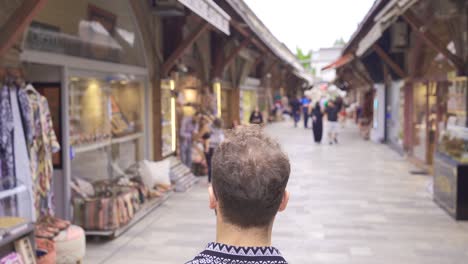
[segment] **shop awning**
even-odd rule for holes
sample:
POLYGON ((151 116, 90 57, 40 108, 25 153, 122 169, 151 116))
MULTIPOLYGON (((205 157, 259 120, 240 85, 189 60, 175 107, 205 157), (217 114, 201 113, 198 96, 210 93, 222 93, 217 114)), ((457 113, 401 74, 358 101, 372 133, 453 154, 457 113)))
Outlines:
POLYGON ((248 26, 271 51, 279 58, 286 63, 292 66, 294 70, 294 74, 298 77, 312 84, 313 76, 306 71, 297 58, 282 42, 277 39, 256 15, 248 6, 243 0, 225 0, 239 15, 245 22, 248 26))
POLYGON ((230 16, 220 7, 212 0, 178 0, 178 1, 215 27, 227 35, 230 35, 230 16))
POLYGON ((294 70, 294 74, 298 77, 308 82, 309 84, 310 85, 314 83, 314 79, 313 76, 305 71, 301 70, 294 70))
POLYGON ((394 21, 410 7, 418 1, 416 0, 392 0, 377 14, 374 20, 375 21, 373 26, 370 30, 362 39, 359 43, 356 55, 360 57, 381 37, 384 31, 392 25, 394 21))
POLYGON ((351 54, 349 53, 342 56, 332 63, 326 66, 321 69, 323 71, 331 69, 335 69, 340 67, 350 62, 354 59, 354 56, 351 54))

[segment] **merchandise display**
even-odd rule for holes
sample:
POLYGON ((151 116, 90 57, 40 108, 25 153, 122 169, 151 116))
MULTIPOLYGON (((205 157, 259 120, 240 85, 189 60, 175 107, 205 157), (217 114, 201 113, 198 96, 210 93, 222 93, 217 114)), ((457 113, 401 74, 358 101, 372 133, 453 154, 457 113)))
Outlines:
POLYGON ((172 115, 171 104, 172 94, 170 86, 169 81, 166 80, 161 83, 161 113, 162 121, 161 119, 162 131, 162 156, 168 156, 173 152, 172 147, 173 141, 172 143, 173 138, 172 121, 172 115))
POLYGON ((55 247, 56 253, 56 262, 48 262, 51 263, 63 264, 74 263, 81 263, 85 255, 86 249, 86 239, 84 230, 80 227, 75 225, 71 225, 70 227, 60 233, 54 240, 55 247))
MULTIPOLYGON (((155 180, 144 180, 142 174, 148 174, 146 160, 132 166, 125 171, 125 176, 113 180, 109 179, 108 180, 96 181, 92 183, 82 179, 75 178, 72 184, 73 193, 74 223, 84 228, 87 232, 106 231, 114 232, 130 223, 138 214, 142 210, 154 199, 158 200, 163 198, 173 190, 172 185, 162 183, 158 181, 159 175, 145 175, 145 177, 156 177, 155 180)), ((169 177, 169 172, 167 169, 167 177, 169 177)))
POLYGON ((439 134, 439 140, 438 151, 461 163, 468 163, 468 133, 467 114, 468 82, 466 77, 458 77, 453 80, 448 88, 447 105, 447 117, 444 123, 439 126, 441 130, 439 134))
MULTIPOLYGON (((1 133, 0 152, 2 189, 0 195, 1 204, 0 209, 0 247, 4 252, 14 248, 12 253, 2 258, 2 263, 14 263, 35 264, 38 257, 43 260, 53 258, 49 253, 51 245, 36 249, 36 242, 34 238, 50 240, 62 230, 66 229, 70 223, 54 217, 55 211, 53 197, 53 154, 60 150, 60 146, 56 137, 47 98, 41 94, 31 85, 24 82, 20 70, 11 70, 0 89, 0 112, 2 116, 0 120, 1 133)), ((42 263, 55 263, 53 262, 38 262, 42 263)))
POLYGON ((14 252, 11 253, 5 256, 0 259, 0 264, 24 264, 21 257, 18 253, 14 252))

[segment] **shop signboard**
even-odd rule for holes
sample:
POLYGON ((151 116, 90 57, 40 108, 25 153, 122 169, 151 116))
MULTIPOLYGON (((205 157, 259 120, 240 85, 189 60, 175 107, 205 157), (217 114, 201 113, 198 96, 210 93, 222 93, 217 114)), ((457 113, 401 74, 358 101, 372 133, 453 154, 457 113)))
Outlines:
POLYGON ((230 35, 230 29, 229 24, 230 20, 230 16, 226 13, 218 6, 211 0, 178 0, 178 1, 208 22, 227 35, 230 35))

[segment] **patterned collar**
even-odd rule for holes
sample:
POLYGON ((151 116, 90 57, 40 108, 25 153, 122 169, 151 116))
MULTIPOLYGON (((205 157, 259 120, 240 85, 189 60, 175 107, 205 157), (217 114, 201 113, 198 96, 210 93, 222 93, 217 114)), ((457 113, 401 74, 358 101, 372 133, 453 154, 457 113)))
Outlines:
POLYGON ((209 243, 205 250, 198 255, 191 261, 190 261, 185 264, 217 264, 221 263, 238 264, 287 264, 287 262, 281 255, 279 250, 273 247, 239 247, 216 243, 209 243))
POLYGON ((279 250, 274 247, 240 247, 223 244, 212 242, 206 246, 205 251, 209 251, 226 254, 230 255, 243 256, 253 256, 251 257, 260 256, 281 256, 279 250))

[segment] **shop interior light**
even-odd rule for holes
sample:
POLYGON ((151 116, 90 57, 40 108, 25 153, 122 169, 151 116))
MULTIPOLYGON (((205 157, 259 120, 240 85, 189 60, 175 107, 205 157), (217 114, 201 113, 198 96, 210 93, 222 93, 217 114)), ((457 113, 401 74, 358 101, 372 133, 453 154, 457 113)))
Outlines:
POLYGON ((216 95, 217 103, 217 117, 220 118, 221 118, 222 113, 221 104, 221 83, 219 82, 215 82, 214 85, 214 91, 216 95))
MULTIPOLYGON (((176 99, 173 94, 173 96, 171 96, 171 138, 172 136, 171 145, 172 151, 176 152, 176 100, 175 102, 176 99)), ((169 81, 171 92, 175 90, 175 83, 174 79, 169 81)))

